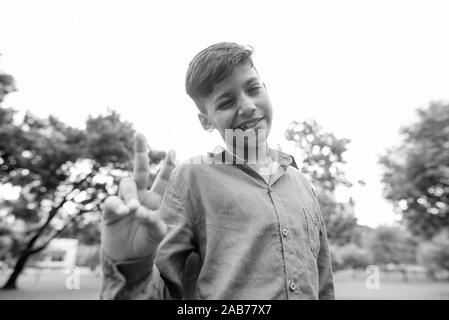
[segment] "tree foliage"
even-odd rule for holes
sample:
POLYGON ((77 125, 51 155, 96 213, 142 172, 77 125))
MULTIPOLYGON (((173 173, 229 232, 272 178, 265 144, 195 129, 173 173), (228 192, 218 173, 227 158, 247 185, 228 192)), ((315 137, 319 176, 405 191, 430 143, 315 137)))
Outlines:
POLYGON ((413 264, 416 260, 416 253, 417 241, 411 234, 396 227, 380 226, 372 231, 371 235, 367 244, 373 255, 373 262, 380 265, 387 264, 394 264, 398 265, 403 264, 413 264))
POLYGON ((369 265, 371 261, 371 257, 370 252, 366 249, 358 246, 354 244, 348 244, 342 247, 341 246, 339 253, 341 257, 344 268, 359 269, 365 269, 369 265))
POLYGON ((431 103, 428 108, 418 110, 418 121, 410 126, 404 127, 401 131, 404 139, 401 145, 391 148, 379 159, 384 171, 382 181, 384 185, 384 193, 386 198, 391 201, 401 214, 409 229, 415 234, 430 238, 443 229, 449 230, 449 104, 437 103, 431 103))
POLYGON ((404 281, 407 281, 407 270, 406 265, 412 264, 416 264, 416 252, 418 243, 417 239, 408 232, 397 227, 381 226, 373 230, 367 242, 367 247, 370 251, 372 255, 372 263, 385 266, 390 264, 396 266, 402 274, 404 281))
POLYGON ((286 140, 295 142, 295 146, 300 149, 303 155, 301 162, 303 172, 310 175, 315 185, 326 190, 333 192, 338 184, 343 184, 349 186, 352 184, 346 179, 342 167, 345 163, 343 156, 347 145, 351 141, 348 139, 338 139, 331 133, 327 132, 313 120, 301 122, 295 121, 289 124, 285 134, 286 140))
POLYGON ((341 208, 342 204, 338 204, 331 198, 325 194, 319 194, 318 198, 321 210, 326 218, 327 234, 329 241, 339 246, 343 246, 347 244, 352 243, 361 246, 362 236, 361 226, 358 226, 357 219, 353 213, 341 208))
POLYGON ((435 272, 439 270, 444 270, 449 271, 449 233, 446 229, 437 234, 430 240, 420 243, 417 252, 417 259, 420 264, 426 267, 429 272, 429 275, 434 276, 435 272))
POLYGON ((345 176, 343 168, 345 162, 343 155, 346 150, 349 139, 338 139, 332 134, 327 132, 313 120, 301 122, 295 122, 290 123, 285 133, 286 139, 295 143, 295 147, 299 149, 302 155, 300 162, 301 171, 311 177, 313 184, 317 190, 317 195, 320 205, 321 210, 325 219, 328 235, 330 241, 339 245, 343 245, 356 240, 357 236, 357 220, 354 215, 339 209, 339 204, 335 202, 334 192, 337 185, 352 186, 345 176))
POLYGON ((14 77, 11 75, 0 71, 0 103, 3 102, 5 96, 8 94, 17 90, 16 83, 14 77))
MULTIPOLYGON (((103 199, 108 195, 115 193, 118 180, 126 174, 131 167, 132 147, 134 130, 130 124, 122 120, 116 112, 110 111, 105 115, 87 118, 85 130, 71 127, 51 116, 42 120, 28 112, 22 120, 16 119, 14 110, 0 108, 0 183, 20 187, 19 199, 2 202, 2 207, 8 209, 8 215, 26 222, 27 227, 17 238, 22 239, 18 257, 13 274, 5 286, 14 289, 16 280, 30 256, 43 250, 53 238, 63 235, 79 235, 84 233, 85 242, 92 243, 98 235, 95 225, 99 218, 99 207, 103 199)), ((163 157, 164 153, 154 153, 150 154, 154 163, 158 163, 163 157)))

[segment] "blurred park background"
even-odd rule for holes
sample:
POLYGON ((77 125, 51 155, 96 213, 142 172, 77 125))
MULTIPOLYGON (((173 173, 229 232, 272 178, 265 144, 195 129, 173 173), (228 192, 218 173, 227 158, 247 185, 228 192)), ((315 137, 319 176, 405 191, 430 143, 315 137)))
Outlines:
MULTIPOLYGON (((300 46, 304 52, 322 46, 317 39, 329 40, 341 53, 333 51, 334 60, 321 51, 317 53, 323 69, 312 69, 317 78, 301 79, 300 73, 309 71, 305 65, 297 66, 290 62, 292 70, 298 68, 298 78, 286 80, 276 67, 286 67, 277 59, 272 65, 259 68, 267 77, 275 105, 284 105, 272 134, 279 136, 275 145, 294 155, 301 169, 313 182, 317 190, 330 241, 337 299, 449 299, 449 95, 447 77, 449 49, 438 36, 447 26, 446 20, 434 18, 445 12, 436 1, 430 7, 415 5, 377 8, 370 4, 363 8, 351 1, 340 9, 355 8, 354 25, 344 25, 344 30, 365 30, 364 38, 352 38, 341 44, 337 40, 341 33, 327 35, 323 30, 339 30, 330 14, 325 16, 328 24, 320 30, 307 29, 315 37, 309 36, 312 46, 300 46), (387 69, 372 92, 365 87, 336 93, 332 88, 340 83, 352 85, 377 75, 373 61, 364 60, 371 52, 368 42, 374 39, 378 45, 384 10, 399 13, 405 7, 411 10, 398 17, 400 32, 391 24, 384 31, 396 37, 382 44, 398 69, 387 69), (351 48, 352 41, 364 44, 338 70, 333 68, 351 48), (402 79, 415 79, 403 87, 396 83, 388 83, 390 77, 397 79, 402 71, 402 79), (366 64, 366 75, 350 69, 352 63, 357 69, 366 64), (419 18, 432 20, 424 26, 418 23, 419 18), (295 80, 305 91, 296 93, 295 80), (298 95, 311 98, 306 104, 298 95), (421 43, 427 49, 416 50, 421 43)), ((172 44, 167 41, 157 45, 145 45, 145 57, 164 67, 142 64, 146 76, 137 79, 131 71, 122 72, 120 64, 131 65, 134 55, 120 51, 120 61, 110 62, 109 53, 104 53, 105 63, 93 52, 88 53, 96 59, 89 70, 84 65, 78 75, 76 59, 85 57, 87 53, 66 49, 92 34, 105 41, 95 47, 93 38, 83 45, 87 48, 114 51, 117 40, 127 39, 123 45, 135 49, 132 34, 119 30, 113 11, 101 17, 105 24, 93 32, 85 26, 94 13, 83 11, 83 4, 60 5, 50 1, 59 15, 54 22, 61 25, 46 25, 43 29, 50 37, 39 34, 40 40, 49 48, 30 53, 42 59, 55 53, 55 65, 48 61, 41 67, 38 60, 25 53, 32 49, 16 40, 27 39, 34 46, 32 30, 18 23, 38 18, 24 16, 18 5, 9 4, 9 16, 5 15, 3 21, 10 21, 9 32, 0 42, 0 69, 9 66, 0 72, 0 288, 0 299, 98 299, 101 279, 99 260, 100 231, 99 227, 101 204, 106 197, 116 192, 118 180, 130 173, 132 155, 132 137, 136 129, 146 134, 151 147, 162 150, 172 148, 176 140, 181 151, 181 160, 198 152, 213 150, 212 139, 199 140, 199 123, 195 129, 190 121, 195 117, 195 109, 189 100, 173 100, 170 95, 184 95, 182 84, 188 61, 196 51, 224 37, 255 44, 256 50, 281 45, 275 34, 265 34, 273 43, 249 33, 239 37, 243 31, 237 26, 233 32, 226 33, 226 26, 212 24, 213 35, 207 34, 204 40, 193 38, 191 47, 173 52, 161 52, 172 44), (150 96, 160 105, 147 107, 140 104, 137 91, 150 96), (58 39, 52 28, 69 27, 69 33, 58 39), (115 95, 121 91, 132 97, 125 101, 115 95), (69 89, 70 78, 79 82, 69 89), (52 51, 53 40, 62 42, 52 51), (169 77, 176 70, 176 81, 169 77), (171 105, 175 101, 189 106, 171 105), (108 88, 101 87, 102 81, 108 84, 108 88), (99 81, 96 88, 92 79, 99 81), (104 78, 97 76, 103 70, 104 78)), ((137 22, 131 24, 131 30, 141 36, 143 21, 136 8, 114 4, 112 9, 123 9, 129 23, 136 13, 137 22)), ((156 175, 164 152, 152 153, 151 173, 156 175)), ((201 24, 189 25, 185 17, 177 16, 194 35, 205 27, 201 24)), ((294 36, 297 25, 290 21, 278 30, 294 36)), ((237 16, 241 17, 254 9, 247 4, 237 16)), ((196 3, 210 14, 214 9, 200 1, 196 3)), ((185 10, 197 17, 202 13, 189 7, 185 10)), ((165 31, 177 41, 182 41, 178 34, 165 31)), ((274 10, 288 14, 288 9, 279 6, 274 10)), ((92 11, 99 14, 104 7, 97 5, 92 11)), ((270 57, 261 55, 259 61, 270 61, 270 57)), ((45 7, 34 8, 45 16, 45 7)), ((310 23, 301 11, 305 27, 310 23)))

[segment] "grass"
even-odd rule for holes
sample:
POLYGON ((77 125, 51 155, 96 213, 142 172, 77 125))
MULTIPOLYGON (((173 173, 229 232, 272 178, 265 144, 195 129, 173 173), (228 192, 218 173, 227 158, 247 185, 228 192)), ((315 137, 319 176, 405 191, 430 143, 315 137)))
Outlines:
MULTIPOLYGON (((449 300, 449 282, 436 282, 428 280, 420 275, 410 275, 409 282, 403 282, 400 275, 396 273, 389 273, 381 272, 379 279, 379 289, 374 289, 370 290, 366 288, 365 283, 368 275, 360 272, 354 275, 349 272, 343 271, 335 274, 335 284, 336 298, 345 300, 350 299, 364 300, 391 299, 405 300, 428 299, 449 300)), ((18 285, 19 289, 6 291, 0 290, 0 300, 15 300, 20 299, 27 300, 40 299, 49 300, 60 299, 64 300, 67 299, 76 300, 80 299, 95 300, 99 298, 99 292, 101 281, 100 276, 93 274, 87 270, 81 270, 80 274, 79 289, 67 289, 66 284, 68 275, 61 272, 41 272, 39 276, 30 272, 25 273, 19 278, 18 285)), ((0 283, 3 284, 6 279, 4 275, 0 277, 0 283)))
MULTIPOLYGON (((79 290, 74 287, 75 282, 68 282, 73 289, 69 289, 65 286, 69 275, 58 271, 43 272, 39 275, 30 272, 20 276, 18 280, 18 290, 0 290, 0 300, 33 300, 37 299, 46 300, 98 300, 101 281, 101 277, 92 273, 84 271, 80 271, 79 290)), ((0 277, 0 283, 3 284, 6 280, 5 276, 0 277)))
POLYGON ((449 281, 433 281, 426 279, 422 274, 410 274, 408 283, 403 281, 401 275, 396 272, 381 272, 379 276, 379 284, 378 288, 368 289, 366 285, 367 279, 369 275, 362 272, 356 273, 354 277, 350 272, 344 271, 335 273, 335 290, 336 298, 342 300, 435 300, 449 300, 449 281))

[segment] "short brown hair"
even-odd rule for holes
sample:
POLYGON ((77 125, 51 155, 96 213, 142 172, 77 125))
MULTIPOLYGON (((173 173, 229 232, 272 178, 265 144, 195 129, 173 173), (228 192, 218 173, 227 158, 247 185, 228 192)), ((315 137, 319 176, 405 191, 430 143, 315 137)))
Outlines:
POLYGON ((186 76, 185 85, 187 94, 192 98, 200 111, 204 112, 204 106, 203 99, 209 96, 213 91, 215 86, 233 73, 234 66, 247 63, 253 65, 251 56, 253 52, 253 48, 230 42, 222 42, 212 45, 199 52, 192 60, 189 65, 186 76))

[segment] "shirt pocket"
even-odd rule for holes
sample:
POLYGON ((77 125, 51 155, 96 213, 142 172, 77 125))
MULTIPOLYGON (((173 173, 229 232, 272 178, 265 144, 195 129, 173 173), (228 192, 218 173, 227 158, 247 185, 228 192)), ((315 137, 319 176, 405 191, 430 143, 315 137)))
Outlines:
POLYGON ((314 257, 317 258, 320 247, 320 229, 318 219, 316 215, 317 214, 314 214, 310 208, 305 207, 303 210, 305 216, 307 229, 308 238, 310 249, 314 257))

